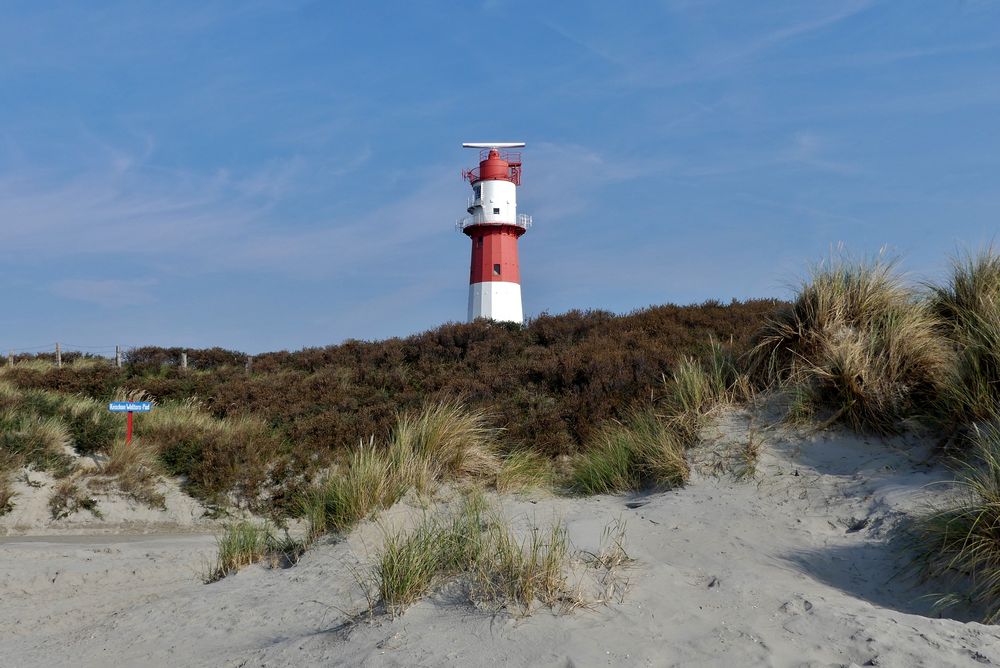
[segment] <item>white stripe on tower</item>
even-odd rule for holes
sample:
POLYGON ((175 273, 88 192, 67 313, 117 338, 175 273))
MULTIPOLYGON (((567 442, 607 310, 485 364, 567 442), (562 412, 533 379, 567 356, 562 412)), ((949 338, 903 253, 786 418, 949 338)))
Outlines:
POLYGON ((468 309, 468 318, 470 322, 478 318, 487 318, 499 321, 523 322, 523 316, 521 300, 521 287, 518 283, 493 281, 474 283, 470 285, 468 309))

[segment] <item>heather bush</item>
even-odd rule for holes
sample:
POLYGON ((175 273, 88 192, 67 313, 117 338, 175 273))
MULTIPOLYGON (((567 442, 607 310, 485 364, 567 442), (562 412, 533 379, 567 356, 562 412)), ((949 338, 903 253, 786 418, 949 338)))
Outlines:
POLYGON ((189 370, 179 369, 180 349, 143 348, 128 352, 123 370, 108 365, 55 369, 49 364, 0 371, 5 380, 16 386, 82 394, 102 402, 110 399, 118 387, 141 387, 161 403, 200 398, 209 414, 220 419, 250 414, 274 428, 282 441, 306 445, 304 451, 290 453, 296 471, 329 462, 332 456, 369 434, 388 434, 400 412, 419 410, 427 402, 462 396, 467 406, 493 415, 505 449, 531 451, 550 457, 575 453, 605 421, 623 418, 629 407, 656 391, 661 376, 671 374, 683 355, 702 356, 710 352, 711 341, 723 341, 737 354, 746 348, 752 334, 779 303, 768 299, 742 303, 655 307, 620 316, 601 311, 574 311, 560 315, 540 315, 520 329, 486 321, 445 325, 414 336, 374 342, 350 341, 335 346, 255 355, 251 373, 244 371, 245 355, 220 349, 188 350, 189 370))

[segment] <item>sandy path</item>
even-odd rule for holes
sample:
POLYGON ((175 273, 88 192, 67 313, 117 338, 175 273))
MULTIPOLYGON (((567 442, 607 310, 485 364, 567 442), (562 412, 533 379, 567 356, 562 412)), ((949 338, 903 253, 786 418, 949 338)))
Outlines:
MULTIPOLYGON (((592 665, 959 666, 1000 665, 1000 627, 933 617, 929 592, 899 573, 906 556, 891 530, 903 514, 920 507, 930 497, 925 485, 947 478, 940 468, 923 464, 928 447, 912 438, 880 443, 840 433, 804 438, 779 431, 768 436, 757 484, 699 475, 683 490, 646 497, 644 506, 628 510, 622 497, 578 499, 504 499, 504 509, 511 515, 544 523, 555 515, 565 518, 572 542, 581 549, 594 549, 606 524, 619 516, 628 522, 628 550, 637 562, 627 573, 630 585, 624 602, 563 615, 542 611, 527 619, 476 612, 442 594, 414 606, 401 617, 342 627, 349 614, 364 607, 351 571, 366 559, 361 539, 373 532, 363 527, 347 541, 317 546, 295 568, 274 571, 257 566, 211 586, 199 584, 196 574, 214 547, 210 537, 194 536, 91 543, 2 542, 0 548, 3 565, 0 655, 11 665, 107 665, 111 656, 121 665, 275 666, 292 665, 490 665, 588 666, 592 665)), ((709 436, 717 449, 747 439, 747 414, 724 415, 709 436)))

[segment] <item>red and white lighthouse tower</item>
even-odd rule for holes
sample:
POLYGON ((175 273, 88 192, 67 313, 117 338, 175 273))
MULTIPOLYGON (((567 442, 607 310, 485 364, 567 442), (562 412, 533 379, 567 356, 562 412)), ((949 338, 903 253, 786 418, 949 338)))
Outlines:
POLYGON ((531 216, 517 213, 516 188, 520 185, 521 169, 520 154, 506 149, 522 148, 526 145, 522 143, 464 143, 463 147, 481 149, 479 167, 463 171, 463 177, 470 182, 473 192, 467 211, 471 215, 458 221, 457 228, 472 239, 472 251, 468 308, 468 321, 481 318, 522 323, 523 319, 517 245, 518 239, 531 225, 531 216))

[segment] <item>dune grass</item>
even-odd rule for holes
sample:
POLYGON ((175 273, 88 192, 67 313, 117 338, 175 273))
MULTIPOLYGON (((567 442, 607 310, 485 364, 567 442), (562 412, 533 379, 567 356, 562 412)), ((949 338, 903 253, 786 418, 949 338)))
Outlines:
POLYGON ((398 419, 389 442, 389 456, 396 470, 400 472, 403 478, 423 492, 436 482, 448 478, 475 477, 483 478, 495 475, 499 467, 499 460, 495 452, 497 429, 490 427, 488 415, 482 410, 470 409, 458 402, 442 402, 426 406, 419 412, 402 414, 398 419))
POLYGON ((206 582, 216 581, 236 572, 263 559, 274 540, 271 527, 267 524, 261 524, 248 521, 241 521, 228 526, 223 534, 217 538, 218 552, 215 565, 206 576, 206 582))
POLYGON ((689 470, 684 451, 685 445, 681 436, 651 410, 634 410, 621 422, 609 424, 597 432, 592 442, 574 461, 569 485, 572 490, 585 494, 619 493, 652 486, 666 488, 682 485, 687 481, 689 470))
POLYGON ((496 453, 496 430, 490 427, 487 415, 481 411, 468 409, 458 402, 443 402, 429 405, 417 413, 406 413, 400 416, 387 444, 380 444, 372 437, 349 453, 343 466, 304 494, 300 500, 300 509, 310 524, 309 536, 314 539, 330 530, 342 531, 379 510, 389 507, 411 488, 423 494, 430 493, 441 481, 470 478, 486 481, 497 478, 501 471, 501 460, 496 453))
POLYGON ((930 286, 930 306, 940 319, 946 336, 952 341, 958 352, 956 361, 939 398, 938 411, 946 428, 954 429, 963 425, 988 422, 1000 414, 1000 254, 991 246, 976 254, 968 253, 953 259, 951 276, 946 284, 939 286, 930 286))
POLYGON ((449 518, 427 514, 415 528, 403 531, 386 531, 382 547, 376 556, 366 586, 373 611, 379 608, 392 615, 399 614, 447 580, 461 578, 470 601, 497 609, 506 608, 527 615, 538 603, 551 607, 574 599, 576 594, 567 587, 566 569, 570 558, 565 525, 557 521, 546 531, 533 526, 520 536, 503 515, 483 501, 481 497, 474 495, 465 500, 459 511, 449 518))
POLYGON ((287 532, 280 538, 275 532, 275 528, 271 523, 243 520, 227 525, 223 534, 217 537, 217 554, 215 562, 204 575, 205 584, 220 580, 258 562, 269 561, 272 566, 294 564, 304 550, 304 545, 288 536, 287 532))
MULTIPOLYGON (((975 438, 975 459, 965 464, 958 475, 964 496, 957 504, 922 518, 916 525, 920 552, 924 575, 954 582, 956 591, 968 591, 967 598, 985 609, 985 623, 1000 623, 1000 428, 996 424, 977 431, 975 438)), ((939 603, 945 608, 962 601, 954 592, 943 597, 939 603)))
POLYGON ((121 492, 135 500, 155 508, 165 508, 165 496, 157 490, 156 484, 159 479, 162 466, 158 457, 156 450, 140 439, 134 439, 129 445, 122 440, 115 442, 108 451, 107 459, 100 467, 100 474, 114 479, 116 486, 121 492))
POLYGON ((43 417, 30 413, 19 413, 8 409, 0 412, 0 450, 5 454, 6 466, 11 470, 25 466, 31 466, 39 470, 50 471, 57 477, 64 477, 73 471, 73 458, 65 451, 71 441, 65 425, 57 418, 43 417))
POLYGON ((350 453, 343 470, 327 477, 322 483, 305 493, 301 503, 303 513, 310 525, 310 536, 315 538, 330 530, 343 531, 374 511, 389 507, 401 497, 408 487, 405 470, 398 469, 393 459, 371 439, 360 445, 350 453))
POLYGON ((503 457, 496 473, 495 486, 498 492, 520 491, 535 488, 541 488, 551 486, 556 480, 556 475, 551 460, 528 450, 516 450, 503 457))
POLYGON ((833 412, 832 421, 842 421, 855 429, 895 434, 906 417, 921 416, 945 383, 954 361, 953 347, 940 335, 939 322, 929 305, 906 284, 893 261, 880 257, 866 261, 833 258, 830 263, 815 267, 791 306, 770 319, 763 327, 750 354, 750 368, 757 382, 766 387, 794 387, 803 400, 798 408, 829 407, 833 412))
POLYGON ((378 555, 371 576, 377 588, 378 600, 390 614, 397 614, 427 594, 436 580, 448 573, 448 552, 464 546, 457 543, 462 537, 450 534, 448 528, 435 519, 426 519, 410 532, 386 532, 381 550, 378 555))

